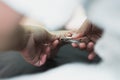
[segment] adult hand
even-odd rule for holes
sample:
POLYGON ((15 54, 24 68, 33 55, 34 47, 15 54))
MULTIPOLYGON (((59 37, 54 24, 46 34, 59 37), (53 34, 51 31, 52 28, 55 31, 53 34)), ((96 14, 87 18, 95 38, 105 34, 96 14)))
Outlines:
MULTIPOLYGON (((24 49, 24 50, 21 51, 23 56, 25 60, 35 66, 39 66, 43 65, 46 61, 48 59, 54 57, 58 50, 62 45, 59 40, 59 39, 61 36, 65 36, 67 34, 61 33, 63 34, 56 32, 50 33, 44 29, 39 27, 40 28, 33 29, 33 30, 28 41, 27 45, 24 49)), ((68 35, 69 37, 69 34, 68 35)))
POLYGON ((71 37, 74 39, 82 41, 78 44, 74 43, 72 43, 73 48, 74 47, 79 47, 80 49, 87 50, 89 53, 88 58, 89 60, 93 60, 96 55, 94 51, 94 46, 97 40, 101 37, 102 33, 102 30, 97 27, 89 22, 87 19, 80 28, 76 33, 76 34, 71 37))

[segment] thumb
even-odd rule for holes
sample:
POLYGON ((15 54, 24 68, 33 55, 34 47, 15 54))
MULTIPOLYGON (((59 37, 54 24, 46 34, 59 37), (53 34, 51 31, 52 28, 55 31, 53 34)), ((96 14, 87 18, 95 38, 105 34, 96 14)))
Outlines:
POLYGON ((72 35, 72 39, 77 39, 83 37, 83 34, 81 33, 75 33, 72 35))
POLYGON ((73 34, 72 38, 73 36, 74 39, 83 37, 84 35, 85 37, 86 32, 90 31, 89 30, 90 25, 91 27, 91 23, 86 19, 82 25, 76 32, 77 33, 73 34))

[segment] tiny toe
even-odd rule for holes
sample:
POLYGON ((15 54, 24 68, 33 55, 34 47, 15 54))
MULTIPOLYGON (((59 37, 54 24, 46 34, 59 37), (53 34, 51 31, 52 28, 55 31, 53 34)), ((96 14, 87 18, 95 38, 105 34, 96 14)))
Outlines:
POLYGON ((75 48, 79 46, 75 43, 70 44, 75 48))
POLYGON ((96 54, 93 52, 91 52, 88 56, 89 61, 90 60, 93 60, 95 58, 96 54))
POLYGON ((92 51, 94 47, 94 43, 93 42, 89 42, 87 46, 87 50, 90 51, 92 51))
POLYGON ((86 48, 86 44, 84 43, 80 43, 79 45, 80 49, 85 49, 86 48))

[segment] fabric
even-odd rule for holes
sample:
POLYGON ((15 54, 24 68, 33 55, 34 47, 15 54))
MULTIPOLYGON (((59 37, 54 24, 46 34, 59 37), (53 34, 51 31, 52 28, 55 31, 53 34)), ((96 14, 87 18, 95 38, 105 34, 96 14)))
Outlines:
POLYGON ((64 26, 68 21, 71 17, 72 14, 74 10, 79 4, 79 0, 1 0, 4 2, 12 8, 17 11, 26 16, 30 17, 39 21, 46 25, 47 28, 52 30, 61 28, 61 26, 64 26))
POLYGON ((119 10, 120 6, 120 1, 118 0, 85 0, 84 5, 85 8, 87 12, 87 15, 90 21, 91 21, 95 24, 99 26, 101 28, 103 28, 104 32, 102 37, 97 43, 95 47, 95 51, 97 52, 100 57, 102 57, 104 65, 105 65, 110 69, 108 70, 114 71, 111 73, 115 74, 117 79, 113 79, 116 80, 120 79, 119 75, 120 73, 120 63, 119 65, 120 57, 120 8, 119 10))

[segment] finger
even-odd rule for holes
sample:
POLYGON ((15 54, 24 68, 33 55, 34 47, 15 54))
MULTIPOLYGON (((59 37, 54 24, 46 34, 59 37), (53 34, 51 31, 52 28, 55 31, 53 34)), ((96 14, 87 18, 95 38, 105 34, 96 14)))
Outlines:
POLYGON ((87 45, 87 49, 88 51, 92 51, 94 47, 94 43, 93 42, 89 42, 87 45))
POLYGON ((44 65, 46 61, 48 56, 50 55, 50 47, 48 45, 44 50, 44 52, 42 53, 38 53, 40 54, 36 56, 40 58, 36 61, 37 62, 33 64, 36 66, 38 66, 38 67, 43 65, 43 63, 44 65))
POLYGON ((47 57, 47 55, 45 54, 41 56, 40 55, 41 59, 37 61, 34 65, 39 67, 43 65, 44 64, 45 64, 47 57))
POLYGON ((48 58, 51 54, 51 48, 48 46, 46 49, 44 54, 47 54, 48 56, 48 58))
POLYGON ((70 44, 75 48, 78 47, 78 44, 74 43, 70 44))
POLYGON ((89 61, 90 60, 93 60, 94 59, 96 55, 95 52, 91 52, 88 56, 89 61))
POLYGON ((44 51, 40 53, 40 57, 41 56, 44 54, 50 55, 51 47, 50 45, 46 45, 48 46, 44 46, 43 50, 44 51))
POLYGON ((76 33, 72 35, 72 38, 75 39, 81 38, 83 35, 79 33, 77 35, 76 33))
POLYGON ((36 55, 33 60, 28 61, 33 65, 35 65, 39 60, 40 62, 40 57, 39 56, 41 55, 36 55))
POLYGON ((88 44, 90 40, 89 38, 85 36, 86 37, 83 37, 79 39, 81 41, 79 42, 83 42, 87 44, 88 44))
POLYGON ((59 43, 59 40, 55 40, 52 44, 52 49, 56 48, 59 43))
POLYGON ((85 49, 86 48, 86 44, 84 43, 80 43, 79 45, 80 49, 85 49))
POLYGON ((41 52, 39 49, 39 53, 38 51, 36 55, 33 56, 35 57, 31 60, 28 61, 31 63, 31 64, 37 66, 35 65, 39 60, 40 62, 40 58, 41 52))

